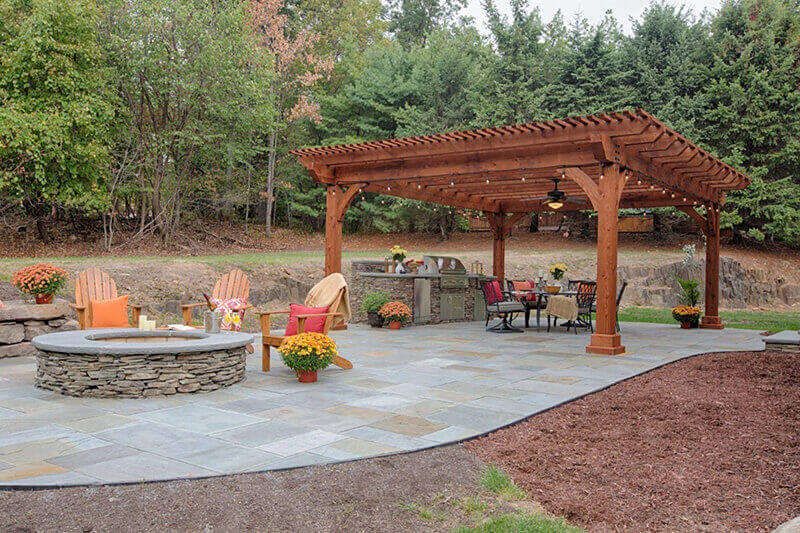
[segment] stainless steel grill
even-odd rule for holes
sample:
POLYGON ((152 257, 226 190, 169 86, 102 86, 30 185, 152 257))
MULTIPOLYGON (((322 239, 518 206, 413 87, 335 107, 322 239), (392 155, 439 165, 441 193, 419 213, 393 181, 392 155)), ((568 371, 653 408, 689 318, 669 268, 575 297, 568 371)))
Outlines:
POLYGON ((457 258, 446 256, 423 256, 423 265, 419 268, 419 273, 423 274, 440 276, 440 287, 443 289, 459 289, 468 287, 467 271, 462 262, 457 258))

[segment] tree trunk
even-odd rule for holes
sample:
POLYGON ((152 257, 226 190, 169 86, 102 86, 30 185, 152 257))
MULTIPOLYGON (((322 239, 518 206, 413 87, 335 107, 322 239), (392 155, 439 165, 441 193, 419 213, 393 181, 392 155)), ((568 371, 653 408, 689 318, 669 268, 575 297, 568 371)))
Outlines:
POLYGON ((265 224, 266 234, 269 238, 271 235, 272 219, 272 211, 274 203, 273 197, 276 154, 277 131, 271 131, 269 138, 269 149, 268 166, 267 187, 267 191, 265 211, 265 224))

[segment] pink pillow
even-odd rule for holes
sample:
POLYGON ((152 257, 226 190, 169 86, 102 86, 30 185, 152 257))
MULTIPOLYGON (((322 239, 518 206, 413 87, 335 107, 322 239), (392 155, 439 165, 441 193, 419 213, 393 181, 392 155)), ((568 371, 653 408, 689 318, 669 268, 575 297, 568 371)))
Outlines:
MULTIPOLYGON (((303 315, 327 313, 330 307, 321 307, 315 308, 293 303, 290 303, 290 317, 289 322, 285 331, 285 336, 290 336, 298 334, 298 322, 297 315, 303 315)), ((304 332, 323 333, 324 324, 327 318, 326 316, 320 316, 306 319, 304 332)))

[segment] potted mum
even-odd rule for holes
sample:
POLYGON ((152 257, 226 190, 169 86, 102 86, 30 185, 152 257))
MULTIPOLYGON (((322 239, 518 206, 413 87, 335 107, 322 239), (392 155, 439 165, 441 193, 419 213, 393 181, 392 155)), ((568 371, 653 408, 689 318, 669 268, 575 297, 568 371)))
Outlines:
POLYGON ((700 317, 702 313, 702 310, 694 306, 680 305, 672 309, 672 317, 681 324, 681 328, 686 329, 698 327, 700 317))
POLYGON ((385 320, 389 322, 389 327, 392 329, 400 329, 402 323, 410 320, 411 316, 410 308, 405 303, 395 301, 386 303, 380 310, 379 313, 383 318, 385 320))
POLYGON ((299 381, 303 383, 312 383, 317 381, 317 373, 331 364, 334 358, 338 353, 334 341, 329 337, 321 333, 308 332, 287 337, 278 348, 280 354, 285 365, 295 371, 299 381))
POLYGON ((381 328, 383 326, 384 320, 382 316, 379 313, 382 307, 389 301, 389 297, 385 292, 379 291, 374 291, 366 294, 360 306, 362 311, 367 314, 369 326, 381 328))
POLYGON ((20 291, 26 294, 33 295, 37 304, 47 304, 52 303, 54 294, 58 292, 66 282, 68 275, 64 269, 49 264, 39 263, 22 269, 14 273, 11 281, 20 291))

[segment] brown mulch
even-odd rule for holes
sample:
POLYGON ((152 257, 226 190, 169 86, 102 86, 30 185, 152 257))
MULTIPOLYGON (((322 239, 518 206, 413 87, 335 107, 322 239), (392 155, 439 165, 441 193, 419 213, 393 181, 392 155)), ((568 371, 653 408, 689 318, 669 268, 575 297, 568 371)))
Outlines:
POLYGON ((0 531, 268 531, 360 532, 365 531, 448 531, 466 519, 452 503, 446 505, 448 513, 431 520, 409 510, 432 501, 456 502, 476 492, 483 467, 478 460, 457 445, 418 453, 285 471, 238 475, 206 479, 119 486, 81 487, 39 491, 0 491, 0 531))
POLYGON ((551 513, 565 516, 569 522, 587 527, 590 531, 746 531, 769 530, 800 513, 800 355, 761 353, 707 354, 672 364, 465 445, 485 462, 497 464, 551 513))

